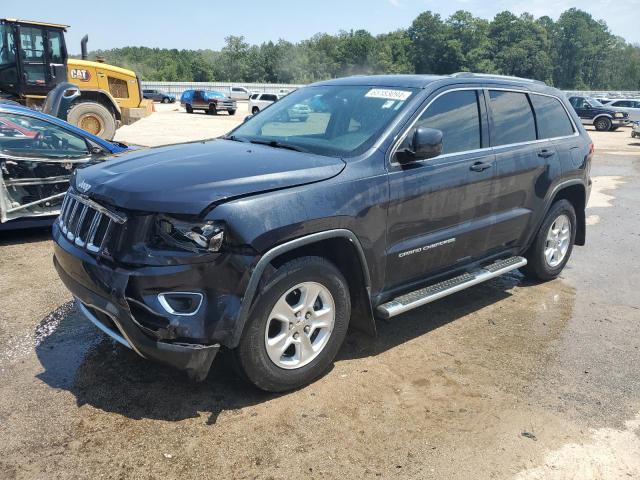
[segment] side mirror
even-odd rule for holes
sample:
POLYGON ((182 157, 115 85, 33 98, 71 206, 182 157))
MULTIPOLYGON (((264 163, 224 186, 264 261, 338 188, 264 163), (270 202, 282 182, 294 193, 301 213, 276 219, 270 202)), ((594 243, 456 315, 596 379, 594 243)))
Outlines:
POLYGON ((246 122, 254 116, 253 114, 250 114, 246 116, 245 117, 243 121, 243 123, 246 122))
POLYGON ((441 130, 424 127, 418 127, 413 132, 413 134, 408 136, 403 143, 404 148, 398 151, 399 154, 398 159, 401 163, 407 163, 411 161, 428 159, 441 155, 443 147, 442 140, 443 134, 441 130))

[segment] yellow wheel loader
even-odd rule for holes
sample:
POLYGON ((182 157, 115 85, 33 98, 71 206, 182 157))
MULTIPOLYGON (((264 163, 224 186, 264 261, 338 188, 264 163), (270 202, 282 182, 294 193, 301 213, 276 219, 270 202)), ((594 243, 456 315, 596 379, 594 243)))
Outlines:
POLYGON ((111 140, 120 124, 129 124, 153 112, 153 103, 142 98, 140 79, 133 71, 99 62, 87 61, 87 35, 81 41, 82 60, 68 58, 64 35, 68 26, 48 23, 13 19, 0 19, 0 99, 17 101, 30 107, 41 108, 48 94, 59 85, 71 83, 78 87, 80 93, 71 104, 57 102, 58 108, 65 110, 46 112, 63 119, 95 135, 111 140))

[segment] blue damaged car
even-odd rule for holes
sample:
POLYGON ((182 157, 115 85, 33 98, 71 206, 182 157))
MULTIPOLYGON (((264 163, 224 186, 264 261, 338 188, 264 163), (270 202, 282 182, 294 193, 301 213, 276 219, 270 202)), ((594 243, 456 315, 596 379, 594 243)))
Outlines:
POLYGON ((103 160, 114 154, 130 150, 128 146, 115 142, 106 141, 55 117, 16 104, 0 103, 0 230, 32 227, 50 225, 55 217, 59 213, 63 198, 69 186, 69 178, 77 166, 90 162, 103 160))

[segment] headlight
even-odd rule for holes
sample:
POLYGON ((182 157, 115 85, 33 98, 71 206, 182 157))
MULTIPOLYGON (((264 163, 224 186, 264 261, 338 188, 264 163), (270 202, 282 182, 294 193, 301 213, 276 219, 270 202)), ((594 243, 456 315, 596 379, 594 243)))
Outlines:
POLYGON ((210 221, 202 223, 197 223, 175 219, 165 216, 158 217, 156 232, 168 244, 179 248, 197 253, 218 252, 222 247, 224 240, 224 230, 222 224, 210 221))
POLYGON ((622 118, 624 117, 624 113, 618 112, 617 111, 614 115, 615 118, 622 118))

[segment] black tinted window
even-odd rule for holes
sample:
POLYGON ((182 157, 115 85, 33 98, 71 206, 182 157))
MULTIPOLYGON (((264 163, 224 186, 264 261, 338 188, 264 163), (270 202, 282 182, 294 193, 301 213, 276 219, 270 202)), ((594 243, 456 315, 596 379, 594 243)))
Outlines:
POLYGON ((558 137, 572 135, 574 130, 570 120, 565 110, 559 100, 555 98, 534 94, 530 96, 536 114, 539 136, 540 139, 558 137))
POLYGON ((265 94, 262 96, 262 100, 269 101, 274 101, 274 103, 277 99, 277 96, 275 95, 269 94, 265 94))
POLYGON ((417 122, 416 127, 428 127, 443 131, 443 154, 476 149, 481 148, 481 137, 480 116, 476 91, 472 90, 448 92, 437 99, 430 105, 417 122))
POLYGON ((536 134, 534 117, 528 100, 526 94, 517 92, 497 91, 491 90, 490 95, 493 120, 492 144, 496 146, 531 141, 536 139, 536 134))

